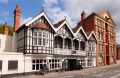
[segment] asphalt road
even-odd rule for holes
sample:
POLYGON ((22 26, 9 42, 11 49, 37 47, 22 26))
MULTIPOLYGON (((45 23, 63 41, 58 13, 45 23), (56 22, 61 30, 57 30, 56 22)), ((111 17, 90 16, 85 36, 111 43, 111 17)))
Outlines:
POLYGON ((60 78, 120 78, 120 66, 116 66, 114 67, 109 68, 94 70, 92 70, 88 72, 85 72, 77 74, 72 74, 67 76, 57 77, 60 78))

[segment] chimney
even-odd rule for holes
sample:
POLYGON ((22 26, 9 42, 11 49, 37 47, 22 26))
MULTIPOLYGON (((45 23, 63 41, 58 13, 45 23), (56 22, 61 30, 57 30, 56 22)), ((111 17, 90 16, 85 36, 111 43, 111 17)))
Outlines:
POLYGON ((15 32, 20 26, 19 27, 20 18, 20 14, 21 10, 19 9, 19 5, 17 5, 15 10, 14 11, 14 26, 13 31, 15 32))
POLYGON ((85 11, 83 9, 81 16, 81 21, 83 21, 85 19, 86 15, 85 11))
POLYGON ((7 22, 6 22, 3 28, 4 33, 2 34, 7 35, 8 35, 8 27, 7 22))

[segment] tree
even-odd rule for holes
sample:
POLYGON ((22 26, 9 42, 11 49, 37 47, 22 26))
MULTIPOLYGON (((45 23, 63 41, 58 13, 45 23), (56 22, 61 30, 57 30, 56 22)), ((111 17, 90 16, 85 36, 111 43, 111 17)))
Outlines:
MULTIPOLYGON (((8 24, 9 29, 8 27, 8 35, 12 35, 13 33, 13 27, 9 25, 8 24)), ((3 34, 3 28, 4 24, 0 24, 0 34, 3 34)))

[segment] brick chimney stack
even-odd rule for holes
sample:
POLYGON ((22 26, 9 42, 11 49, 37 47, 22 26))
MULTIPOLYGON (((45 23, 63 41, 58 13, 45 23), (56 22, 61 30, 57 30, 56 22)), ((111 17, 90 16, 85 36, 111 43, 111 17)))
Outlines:
POLYGON ((81 14, 81 21, 83 21, 85 19, 86 15, 85 11, 83 10, 81 14))
POLYGON ((3 31, 4 36, 5 35, 8 35, 8 27, 7 22, 6 22, 3 28, 4 33, 3 31))
POLYGON ((13 31, 15 32, 20 26, 19 27, 20 18, 20 14, 21 10, 19 9, 19 5, 17 5, 15 10, 14 11, 14 26, 13 31))

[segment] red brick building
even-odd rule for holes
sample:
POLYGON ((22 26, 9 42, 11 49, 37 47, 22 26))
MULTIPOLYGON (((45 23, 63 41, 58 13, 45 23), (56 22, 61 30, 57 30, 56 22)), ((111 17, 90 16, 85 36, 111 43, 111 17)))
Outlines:
POLYGON ((109 13, 108 10, 105 10, 105 11, 98 13, 94 13, 90 14, 87 18, 86 15, 85 11, 82 12, 81 16, 81 20, 74 29, 76 29, 80 27, 80 26, 84 26, 83 27, 86 32, 91 32, 93 29, 98 39, 97 47, 96 49, 97 53, 96 57, 97 55, 96 60, 97 66, 108 65, 116 63, 116 38, 115 27, 116 29, 114 21, 113 22, 112 18, 109 13))

